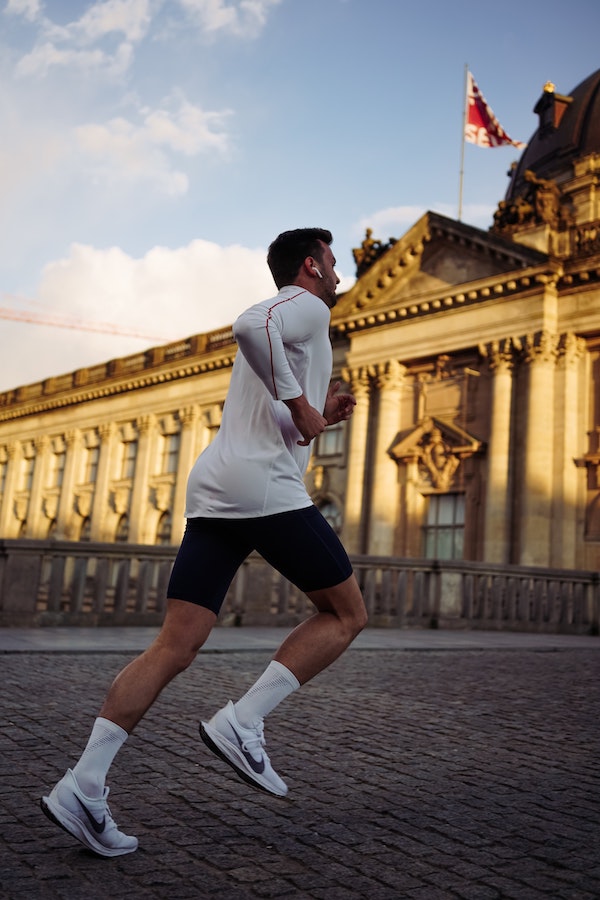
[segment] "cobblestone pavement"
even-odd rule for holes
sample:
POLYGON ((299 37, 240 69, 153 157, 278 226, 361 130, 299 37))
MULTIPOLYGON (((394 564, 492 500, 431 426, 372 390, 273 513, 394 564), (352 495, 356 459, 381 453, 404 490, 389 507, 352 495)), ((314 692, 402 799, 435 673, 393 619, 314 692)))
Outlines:
POLYGON ((291 787, 284 801, 250 789, 204 747, 198 736, 197 723, 252 682, 270 656, 264 651, 205 653, 167 689, 121 751, 110 773, 111 809, 122 829, 139 837, 139 851, 111 861, 97 858, 42 816, 38 800, 79 756, 103 693, 129 653, 22 653, 1 655, 0 895, 5 898, 57 898, 91 900, 152 898, 242 900, 249 898, 321 898, 325 900, 435 898, 565 898, 597 900, 600 895, 599 737, 600 653, 595 649, 353 650, 274 711, 267 721, 268 748, 274 765, 291 787))

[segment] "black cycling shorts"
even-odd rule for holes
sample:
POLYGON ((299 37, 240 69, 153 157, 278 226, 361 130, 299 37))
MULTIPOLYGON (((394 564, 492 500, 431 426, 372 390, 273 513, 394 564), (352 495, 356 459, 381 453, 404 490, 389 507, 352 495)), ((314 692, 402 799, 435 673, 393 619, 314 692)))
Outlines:
POLYGON ((314 505, 303 509, 262 517, 236 519, 204 517, 188 519, 184 536, 173 567, 168 588, 167 597, 191 602, 211 610, 218 614, 228 589, 239 567, 252 551, 257 551, 264 559, 287 579, 305 593, 334 586, 343 582, 352 574, 352 568, 346 552, 335 532, 314 505))

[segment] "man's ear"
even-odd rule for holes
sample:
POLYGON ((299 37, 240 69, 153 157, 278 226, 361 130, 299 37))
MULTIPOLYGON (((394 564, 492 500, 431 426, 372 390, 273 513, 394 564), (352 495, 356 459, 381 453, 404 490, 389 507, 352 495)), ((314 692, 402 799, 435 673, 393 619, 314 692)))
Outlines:
POLYGON ((304 261, 304 267, 310 277, 315 278, 322 278, 322 274, 320 271, 318 262, 312 257, 307 257, 304 261))

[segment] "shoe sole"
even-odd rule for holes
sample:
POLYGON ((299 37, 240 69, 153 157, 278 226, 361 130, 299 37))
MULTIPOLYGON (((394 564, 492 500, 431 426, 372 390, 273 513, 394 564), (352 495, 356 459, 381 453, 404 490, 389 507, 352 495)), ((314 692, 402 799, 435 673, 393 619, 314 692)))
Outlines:
POLYGON ((110 858, 127 854, 135 851, 137 847, 129 849, 112 849, 104 847, 100 844, 94 845, 82 828, 77 819, 72 820, 65 818, 65 822, 60 818, 58 811, 54 811, 50 805, 51 801, 47 797, 43 797, 40 801, 40 806, 42 811, 51 822, 73 837, 89 850, 100 857, 110 858))
POLYGON ((262 784, 250 775, 241 765, 236 764, 220 747, 210 735, 207 730, 208 727, 206 723, 202 722, 199 727, 200 735, 203 742, 212 752, 231 767, 241 780, 253 787, 258 789, 271 796, 275 796, 279 798, 284 798, 286 794, 278 792, 262 784))

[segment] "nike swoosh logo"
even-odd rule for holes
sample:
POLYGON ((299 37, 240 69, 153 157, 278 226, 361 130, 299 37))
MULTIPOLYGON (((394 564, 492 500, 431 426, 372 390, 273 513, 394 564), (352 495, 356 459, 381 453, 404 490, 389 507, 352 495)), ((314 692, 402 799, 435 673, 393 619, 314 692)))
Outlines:
POLYGON ((98 834, 102 834, 105 828, 105 822, 106 820, 104 816, 101 822, 97 821, 92 814, 79 798, 75 795, 77 801, 83 810, 88 820, 94 831, 98 834))
POLYGON ((234 733, 238 742, 240 749, 246 760, 254 772, 258 774, 263 774, 265 767, 265 763, 263 758, 256 760, 248 751, 244 749, 243 743, 235 729, 231 726, 232 730, 234 733))

